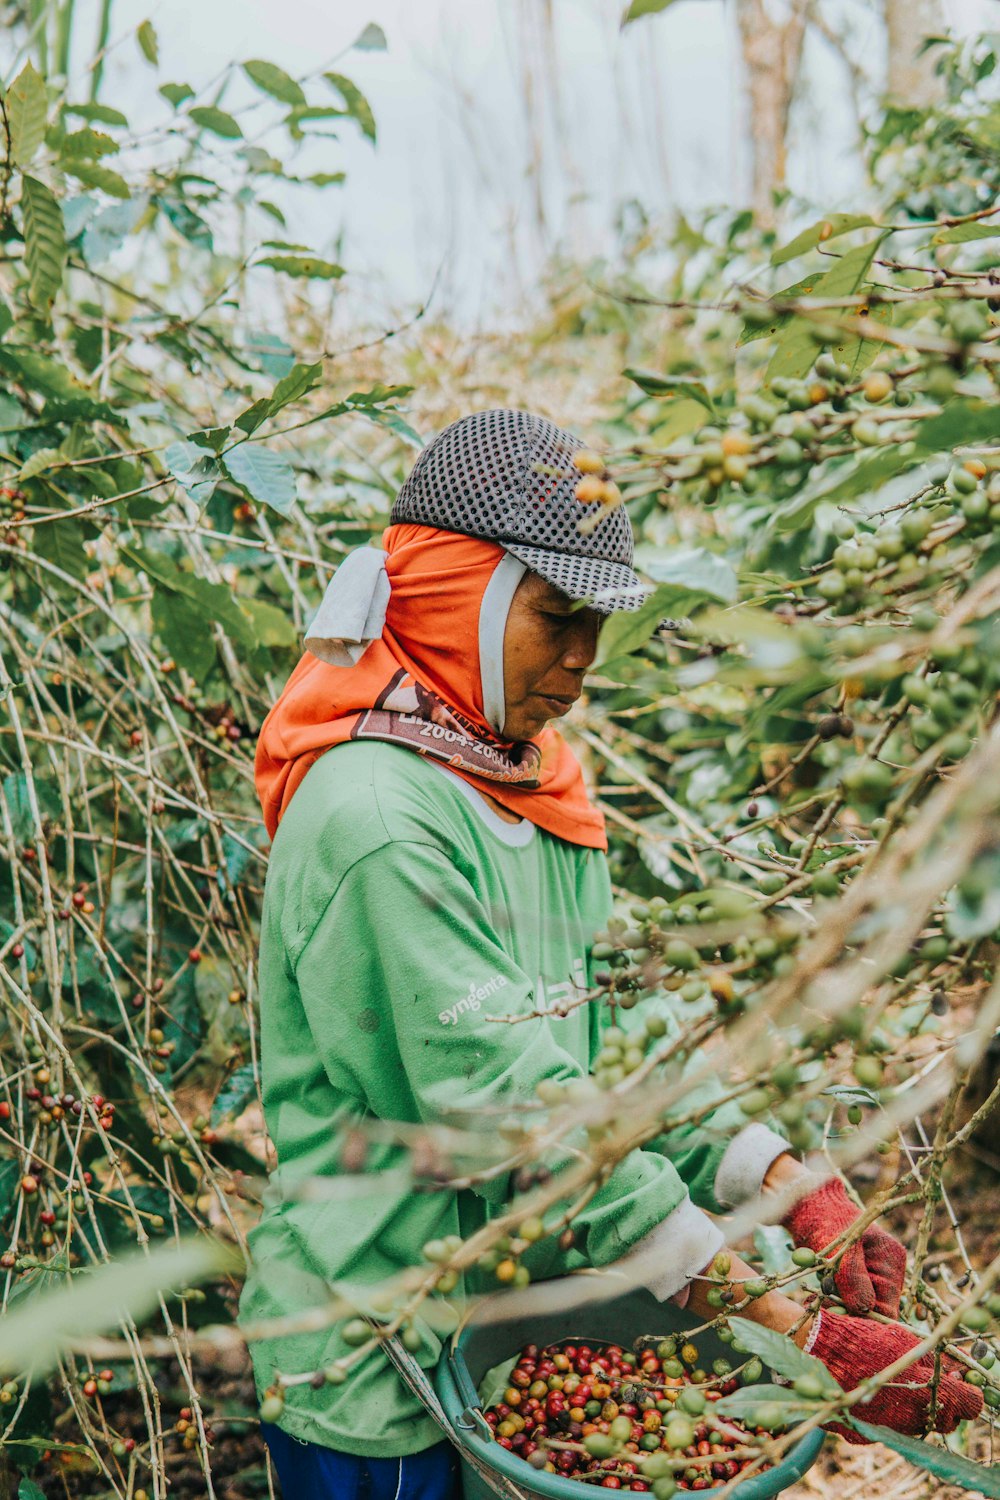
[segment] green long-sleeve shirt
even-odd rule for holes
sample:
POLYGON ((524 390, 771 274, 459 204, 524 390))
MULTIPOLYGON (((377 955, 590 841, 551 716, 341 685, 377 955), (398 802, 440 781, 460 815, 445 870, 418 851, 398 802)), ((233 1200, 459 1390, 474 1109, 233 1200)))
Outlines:
MULTIPOLYGON (((465 1191, 413 1191, 408 1150, 389 1135, 371 1147, 364 1178, 348 1179, 341 1168, 342 1126, 350 1120, 496 1122, 534 1100, 540 1079, 582 1077, 599 1047, 600 1019, 593 1005, 504 1025, 488 1017, 550 1010, 590 982, 589 947, 611 912, 611 894, 604 854, 558 840, 528 822, 505 824, 461 778, 403 748, 365 741, 335 747, 310 768, 276 834, 266 883, 260 953, 262 1081, 266 1122, 277 1156, 260 1221, 250 1235, 253 1262, 241 1302, 240 1321, 294 1316, 345 1289, 364 1306, 364 1289, 419 1261, 422 1244, 451 1233, 467 1237, 499 1210, 506 1186, 502 1178, 465 1191), (323 1197, 301 1196, 311 1180, 327 1189, 323 1197)), ((654 1149, 623 1160, 576 1221, 577 1247, 563 1256, 548 1239, 533 1247, 533 1274, 555 1275, 583 1264, 605 1266, 634 1250, 654 1252, 655 1270, 642 1278, 662 1297, 672 1295, 711 1258, 722 1239, 717 1227, 694 1206, 674 1165, 654 1149)), ((362 1456, 402 1456, 435 1443, 440 1435, 378 1351, 366 1358, 346 1386, 290 1387, 281 1424, 294 1435, 362 1456)), ((347 1352, 337 1326, 251 1343, 258 1389, 264 1391, 275 1376, 320 1368, 347 1352)), ((700 1201, 717 1207, 712 1184, 727 1143, 721 1138, 690 1151, 687 1164, 700 1201)), ((440 1341, 426 1328, 420 1363, 434 1364, 440 1341)))

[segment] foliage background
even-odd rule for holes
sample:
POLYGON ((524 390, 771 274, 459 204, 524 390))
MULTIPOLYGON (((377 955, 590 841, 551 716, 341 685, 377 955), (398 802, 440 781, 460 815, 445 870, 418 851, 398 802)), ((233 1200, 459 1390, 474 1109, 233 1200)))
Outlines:
MULTIPOLYGON (((607 449, 640 537, 640 560, 660 586, 652 610, 608 627, 590 701, 572 728, 612 824, 615 885, 627 903, 659 897, 679 926, 698 924, 700 992, 684 1002, 693 1030, 727 1032, 744 1007, 778 1024, 806 1107, 774 1096, 797 1146, 853 1142, 845 1108, 860 1097, 886 1162, 912 1168, 922 1144, 910 1098, 947 1122, 924 1175, 913 1234, 918 1262, 945 1265, 940 1315, 957 1304, 980 1259, 936 1208, 969 1077, 995 1028, 996 758, 987 742, 997 682, 995 220, 1000 129, 990 40, 937 48, 941 69, 927 102, 873 113, 864 133, 871 213, 845 224, 822 202, 813 230, 778 229, 780 180, 762 206, 625 230, 613 261, 549 264, 541 312, 527 327, 477 340, 418 307, 406 326, 341 335, 351 280, 329 245, 313 248, 275 198, 339 192, 338 172, 299 171, 302 140, 332 130, 372 141, 378 126, 349 66, 385 45, 377 26, 364 29, 352 55, 304 82, 259 59, 231 65, 247 103, 231 114, 219 80, 200 93, 157 72, 158 34, 148 22, 120 39, 158 88, 155 121, 130 122, 100 91, 101 57, 66 85, 75 7, 36 4, 9 14, 20 48, 2 95, 0 322, 0 694, 0 830, 6 873, 0 916, 3 1307, 45 1330, 49 1292, 84 1268, 209 1228, 242 1247, 269 1155, 259 1116, 254 949, 267 849, 251 784, 254 735, 297 656, 297 640, 340 556, 378 531, 422 436, 478 405, 513 402, 553 415, 607 449), (815 1014, 797 1008, 817 932, 841 978, 862 948, 867 1012, 816 1040, 815 1014), (918 923, 907 933, 880 876, 889 868, 918 923), (890 371, 891 395, 868 400, 860 383, 871 366, 890 371), (870 894, 858 927, 849 882, 859 870, 870 894), (940 672, 923 703, 913 682, 932 660, 940 672), (722 891, 740 896, 739 939, 727 922, 722 891), (822 348, 847 374, 822 377, 813 363, 822 348), (723 450, 722 432, 739 432, 748 453, 723 450)), ((26 1379, 11 1335, 0 1394, 13 1494, 153 1494, 267 1494, 253 1404, 238 1351, 207 1356, 196 1330, 231 1320, 236 1280, 175 1263, 149 1306, 124 1317, 114 1345, 58 1353, 49 1378, 26 1379)), ((637 940, 621 922, 611 987, 633 974, 637 940)), ((854 1013, 847 986, 827 1010, 854 1013)))

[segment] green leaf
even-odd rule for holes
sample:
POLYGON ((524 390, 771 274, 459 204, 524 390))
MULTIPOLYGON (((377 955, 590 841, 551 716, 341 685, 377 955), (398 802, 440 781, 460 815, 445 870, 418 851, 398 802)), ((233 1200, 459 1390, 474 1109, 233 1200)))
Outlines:
POLYGON ((11 156, 16 163, 23 168, 29 165, 45 137, 47 113, 47 92, 45 82, 29 61, 14 80, 7 94, 5 104, 9 134, 11 156))
POLYGON ((165 83, 159 87, 158 92, 175 110, 188 99, 195 97, 195 90, 185 83, 165 83))
POLYGON ((26 843, 30 838, 34 827, 28 792, 26 775, 22 772, 12 773, 5 777, 0 788, 11 824, 14 838, 19 843, 26 843))
POLYGON ((258 644, 266 648, 292 648, 298 643, 298 633, 287 611, 260 599, 246 598, 239 603, 243 613, 249 616, 254 636, 258 644))
POLYGON ((35 1482, 26 1477, 21 1477, 19 1484, 17 1500, 46 1500, 44 1492, 35 1482))
POLYGON ((637 610, 617 613, 611 616, 603 626, 600 635, 600 662, 611 661, 639 650, 646 644, 664 617, 680 615, 697 604, 705 601, 704 595, 671 583, 659 585, 637 610))
POLYGON ((252 500, 265 503, 283 514, 287 514, 296 497, 295 472, 285 456, 256 444, 245 442, 230 449, 222 458, 227 472, 252 500))
POLYGON ((812 1402, 796 1395, 790 1387, 767 1384, 753 1384, 743 1387, 720 1400, 712 1409, 720 1415, 738 1421, 752 1421, 754 1414, 762 1405, 776 1402, 787 1409, 786 1425, 802 1420, 817 1408, 818 1402, 812 1402))
POLYGON ((218 461, 211 453, 187 439, 183 439, 170 445, 164 454, 164 460, 170 472, 188 495, 200 505, 208 502, 222 474, 218 461))
POLYGON ((263 423, 287 405, 300 399, 317 385, 322 377, 323 366, 321 361, 308 365, 297 362, 291 370, 279 380, 270 398, 262 398, 236 418, 235 425, 249 435, 256 431, 263 423))
POLYGON ((916 1467, 964 1489, 976 1492, 993 1500, 1000 1500, 1000 1465, 980 1464, 956 1454, 949 1449, 932 1446, 917 1438, 903 1435, 887 1428, 866 1423, 851 1415, 850 1422, 862 1435, 891 1449, 916 1467))
POLYGON ((66 258, 65 226, 58 202, 48 187, 36 179, 26 175, 22 182, 22 210, 24 218, 25 255, 29 276, 29 293, 32 304, 39 310, 47 314, 61 285, 66 258))
POLYGON ((769 1369, 791 1381, 802 1375, 815 1376, 827 1396, 832 1398, 842 1394, 842 1389, 827 1368, 819 1359, 800 1350, 789 1336, 746 1319, 738 1319, 734 1328, 733 1346, 759 1356, 769 1369))
POLYGON ((366 51, 382 51, 387 50, 387 39, 383 28, 375 22, 370 22, 365 27, 353 45, 356 49, 366 51))
POLYGON ((281 102, 291 105, 300 105, 306 103, 306 97, 301 85, 280 67, 270 62, 261 60, 250 60, 242 65, 243 71, 253 84, 267 94, 281 102))
POLYGON ((204 610, 197 600, 186 594, 172 594, 155 588, 149 605, 153 628, 169 655, 198 681, 202 683, 216 660, 216 645, 213 634, 207 627, 204 610))
POLYGON ((692 594, 714 599, 727 604, 734 602, 738 594, 738 582, 735 571, 727 560, 703 547, 688 549, 670 549, 644 555, 642 566, 655 582, 672 584, 692 594))
MULTIPOLYGON (((770 337, 790 322, 793 315, 788 312, 778 312, 772 308, 772 320, 763 326, 745 320, 737 341, 737 348, 758 339, 770 337)), ((811 295, 817 280, 822 273, 818 269, 813 273, 774 294, 774 300, 779 302, 811 295)))
POLYGON ((873 222, 870 216, 841 213, 829 216, 816 222, 783 246, 775 250, 771 257, 771 266, 780 266, 822 243, 857 228, 871 226, 873 222))
POLYGON ((116 154, 120 149, 119 143, 106 133, 86 127, 67 134, 63 139, 61 145, 61 153, 65 158, 76 159, 99 159, 107 155, 116 154))
MULTIPOLYGON (((779 337, 767 371, 766 380, 769 385, 776 377, 800 378, 808 372, 814 363, 818 350, 813 335, 816 324, 814 319, 795 314, 779 337)), ((884 237, 884 232, 868 241, 844 253, 831 269, 816 278, 813 284, 813 296, 817 298, 844 298, 857 291, 866 277, 876 250, 884 237)))
POLYGON ((102 210, 87 226, 83 234, 82 250, 84 259, 89 266, 101 264, 119 249, 128 235, 134 230, 146 209, 147 201, 144 196, 132 199, 125 203, 111 205, 102 210))
POLYGON ((119 110, 105 104, 91 101, 83 104, 64 104, 63 109, 65 113, 90 121, 94 121, 114 126, 127 127, 129 123, 127 116, 119 110))
POLYGON ((237 1118, 250 1103, 256 1098, 258 1089, 258 1078, 254 1064, 250 1062, 236 1069, 225 1081, 211 1107, 210 1123, 213 1128, 228 1118, 237 1118))
POLYGON ((370 106, 366 98, 351 80, 336 72, 326 72, 323 76, 341 96, 347 111, 358 123, 364 135, 374 143, 376 139, 376 122, 370 106))
POLYGON ((636 384, 647 394, 661 399, 682 398, 698 401, 711 415, 715 416, 715 408, 712 399, 703 383, 686 377, 663 376, 629 367, 623 371, 623 376, 636 384))
POLYGON ((240 125, 232 115, 214 106, 195 106, 190 109, 189 118, 202 129, 207 130, 222 138, 229 139, 241 139, 243 135, 240 125))
POLYGON ((233 1270, 233 1252, 206 1237, 160 1246, 117 1259, 92 1271, 75 1272, 69 1285, 53 1277, 53 1288, 8 1311, 0 1326, 0 1369, 6 1376, 30 1373, 34 1379, 45 1375, 56 1363, 67 1345, 84 1341, 115 1327, 122 1318, 130 1317, 139 1323, 155 1310, 160 1293, 233 1270))
POLYGON ((959 445, 983 442, 996 442, 999 428, 996 400, 952 400, 939 414, 922 423, 916 436, 917 445, 924 453, 947 452, 959 445))
POLYGON ((136 36, 139 47, 147 61, 154 66, 158 64, 159 58, 158 38, 155 30, 150 20, 144 20, 137 29, 136 36))
POLYGON ((787 1230, 779 1224, 758 1225, 754 1231, 754 1245, 761 1258, 761 1268, 766 1275, 772 1275, 784 1272, 788 1268, 790 1254, 794 1244, 787 1230))
POLYGON ((78 517, 49 522, 36 530, 33 543, 34 551, 72 577, 83 580, 92 566, 92 561, 85 550, 84 543, 93 532, 78 517))
POLYGON ((660 13, 672 4, 675 0, 632 0, 622 16, 621 27, 647 15, 660 13))
POLYGON ((338 279, 344 275, 344 268, 339 265, 314 256, 282 255, 271 255, 254 263, 257 267, 265 266, 293 277, 321 279, 338 279))
POLYGON ((846 469, 842 466, 837 469, 833 478, 828 474, 816 485, 795 496, 772 512, 769 524, 777 531, 793 531, 812 524, 814 512, 820 503, 835 505, 859 495, 871 492, 918 461, 916 455, 906 456, 895 443, 857 461, 852 461, 846 469))
POLYGON ((991 224, 981 223, 969 223, 952 226, 935 234, 932 239, 931 244, 963 243, 997 236, 1000 232, 1000 221, 991 224))
POLYGON ((181 236, 190 243, 209 251, 213 250, 213 236, 210 227, 190 206, 182 197, 164 196, 158 200, 168 220, 181 236))
POLYGON ((63 164, 66 172, 87 186, 103 191, 110 196, 125 200, 130 198, 131 190, 123 177, 112 169, 96 163, 72 161, 63 164))

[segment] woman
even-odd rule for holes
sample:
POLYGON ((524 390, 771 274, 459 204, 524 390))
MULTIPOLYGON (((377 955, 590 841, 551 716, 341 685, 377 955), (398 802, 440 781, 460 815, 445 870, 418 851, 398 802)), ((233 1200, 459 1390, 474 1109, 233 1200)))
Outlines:
MULTIPOLYGON (((265 1113, 278 1162, 251 1245, 254 1258, 240 1319, 295 1318, 322 1304, 330 1283, 366 1312, 366 1289, 419 1262, 426 1241, 475 1233, 502 1205, 508 1185, 492 1178, 466 1189, 415 1190, 407 1150, 393 1131, 375 1132, 360 1185, 337 1197, 344 1129, 352 1120, 420 1123, 510 1111, 535 1098, 539 1082, 583 1076, 601 1043, 598 1006, 552 1010, 590 982, 589 946, 612 910, 603 819, 588 798, 578 763, 552 724, 579 697, 604 615, 642 603, 626 511, 576 501, 578 440, 539 416, 508 410, 481 412, 453 424, 424 450, 396 500, 381 549, 360 548, 341 565, 307 637, 307 651, 261 731, 256 779, 273 845, 265 895, 260 958, 261 1044, 265 1113), (534 1013, 514 1027, 489 1016, 534 1013), (317 1198, 302 1191, 319 1179, 330 1190, 317 1198)), ((524 1256, 533 1280, 614 1262, 661 1299, 690 1297, 691 1310, 710 1312, 700 1280, 724 1240, 709 1213, 801 1176, 800 1199, 786 1220, 797 1242, 823 1249, 857 1216, 840 1183, 810 1178, 779 1136, 757 1123, 722 1134, 733 1115, 718 1111, 711 1130, 672 1136, 623 1160, 577 1218, 572 1248, 543 1237, 524 1256)), ((366 1357, 343 1384, 320 1373, 350 1352, 338 1324, 257 1341, 252 1348, 259 1391, 292 1374, 278 1422, 263 1426, 286 1496, 443 1500, 453 1492, 452 1451, 379 1350, 366 1357)), ((804 1321, 798 1304, 773 1293, 750 1304, 750 1315, 807 1343, 848 1387, 885 1366, 917 1342, 909 1332, 848 1315, 804 1321)), ((871 1227, 840 1263, 836 1285, 848 1312, 897 1316, 906 1252, 884 1232, 871 1227)), ((921 1431, 927 1393, 888 1388, 864 1408, 867 1419, 921 1431)), ((979 1394, 949 1375, 940 1388, 936 1418, 945 1430, 980 1408, 979 1394)), ((432 1368, 441 1343, 424 1327, 417 1359, 432 1368)), ((734 1258, 733 1277, 753 1275, 734 1258)))

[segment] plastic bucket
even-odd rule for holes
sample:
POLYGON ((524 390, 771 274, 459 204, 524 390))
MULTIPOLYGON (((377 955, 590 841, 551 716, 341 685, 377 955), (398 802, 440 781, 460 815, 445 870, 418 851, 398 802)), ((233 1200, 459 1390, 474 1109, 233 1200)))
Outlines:
MULTIPOLYGON (((627 1347, 637 1336, 674 1334, 697 1326, 693 1319, 671 1304, 661 1304, 645 1290, 634 1290, 615 1299, 578 1308, 572 1312, 535 1313, 503 1322, 476 1322, 474 1318, 462 1328, 439 1363, 436 1374, 437 1393, 460 1442, 461 1450, 495 1473, 513 1482, 526 1496, 549 1497, 553 1500, 579 1500, 593 1487, 573 1478, 533 1470, 525 1461, 491 1440, 476 1391, 486 1372, 517 1353, 528 1341, 542 1345, 566 1340, 615 1342, 627 1347)), ((775 1468, 750 1476, 732 1492, 740 1500, 768 1500, 796 1482, 815 1461, 823 1442, 823 1432, 815 1430, 804 1437, 775 1468)), ((467 1461, 462 1463, 465 1500, 494 1500, 494 1492, 467 1461)), ((733 1352, 710 1333, 700 1333, 697 1342, 706 1363, 733 1352)), ((710 1496, 721 1484, 697 1493, 710 1496)))

